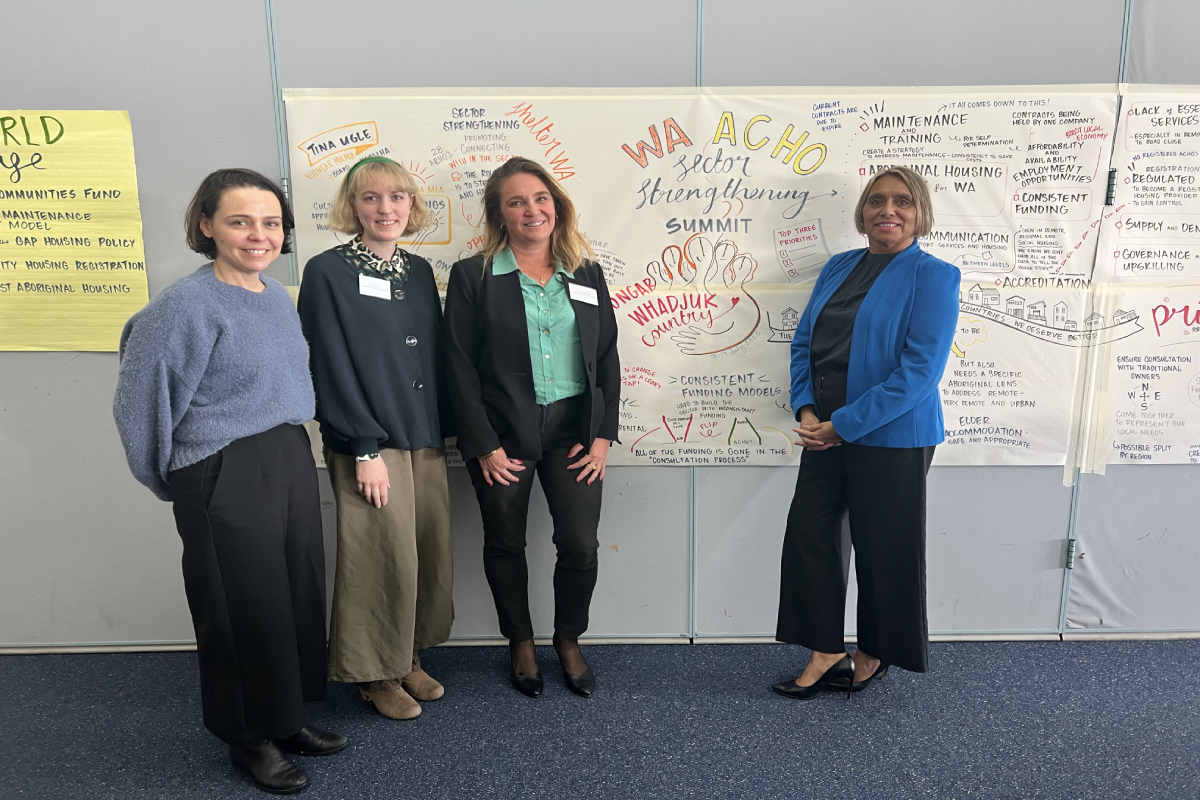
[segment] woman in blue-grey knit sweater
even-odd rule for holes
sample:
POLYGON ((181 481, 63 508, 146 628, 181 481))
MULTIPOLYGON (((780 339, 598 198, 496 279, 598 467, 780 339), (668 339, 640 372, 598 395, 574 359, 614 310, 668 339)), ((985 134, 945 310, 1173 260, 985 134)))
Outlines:
POLYGON ((113 411, 132 472, 161 499, 171 501, 183 547, 184 581, 197 639, 205 727, 228 744, 233 765, 249 773, 259 787, 277 794, 300 790, 308 779, 282 752, 327 756, 345 747, 346 738, 309 725, 303 703, 326 696, 324 558, 316 471, 303 423, 314 415, 314 398, 306 344, 293 306, 282 285, 259 274, 281 253, 290 251, 286 236, 294 221, 282 191, 272 181, 250 170, 225 169, 206 176, 188 208, 186 222, 189 247, 213 260, 165 289, 127 323, 121 338, 121 365, 113 411))

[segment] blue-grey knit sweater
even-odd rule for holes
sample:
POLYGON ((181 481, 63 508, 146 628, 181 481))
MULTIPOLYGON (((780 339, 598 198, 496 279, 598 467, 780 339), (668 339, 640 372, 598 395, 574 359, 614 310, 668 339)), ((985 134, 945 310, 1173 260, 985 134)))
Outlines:
POLYGON ((120 343, 120 369, 113 412, 132 473, 161 499, 171 501, 168 472, 199 462, 233 442, 285 423, 302 424, 314 416, 314 394, 309 368, 309 354, 296 311, 282 284, 264 276, 265 291, 257 293, 219 281, 209 263, 163 290, 125 324, 120 343))

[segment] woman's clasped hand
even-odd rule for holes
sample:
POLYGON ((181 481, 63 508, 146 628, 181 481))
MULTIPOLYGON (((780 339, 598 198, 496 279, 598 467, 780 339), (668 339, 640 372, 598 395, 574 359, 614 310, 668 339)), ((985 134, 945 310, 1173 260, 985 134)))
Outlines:
POLYGON ((793 429, 799 436, 799 440, 795 443, 802 445, 806 450, 823 450, 837 446, 842 443, 842 438, 835 430, 831 421, 821 422, 812 406, 805 406, 799 413, 801 426, 793 429))

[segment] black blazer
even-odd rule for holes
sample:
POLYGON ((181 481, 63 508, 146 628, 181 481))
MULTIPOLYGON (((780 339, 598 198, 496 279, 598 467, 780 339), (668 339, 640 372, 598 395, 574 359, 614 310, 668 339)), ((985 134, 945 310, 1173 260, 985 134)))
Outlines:
MULTIPOLYGON (((540 414, 533 385, 527 326, 518 271, 497 276, 481 255, 456 262, 451 269, 445 309, 451 398, 458 429, 458 448, 466 460, 503 447, 510 458, 541 460, 540 414)), ((582 396, 580 442, 588 449, 597 437, 617 441, 621 376, 618 356, 616 319, 601 269, 595 262, 588 262, 574 273, 574 281, 597 291, 598 306, 573 299, 588 387, 582 396)))

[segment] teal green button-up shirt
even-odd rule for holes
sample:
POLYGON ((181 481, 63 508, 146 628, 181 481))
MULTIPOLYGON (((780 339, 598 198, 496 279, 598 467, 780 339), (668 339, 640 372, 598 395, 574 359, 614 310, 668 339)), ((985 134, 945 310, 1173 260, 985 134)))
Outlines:
MULTIPOLYGON (((586 389, 586 377, 576 319, 565 280, 559 278, 560 273, 567 280, 575 280, 571 274, 558 267, 552 279, 543 287, 523 273, 519 274, 528 334, 533 381, 537 403, 544 405, 582 394, 586 389)), ((503 275, 519 270, 511 249, 507 247, 492 259, 493 275, 503 275)))

